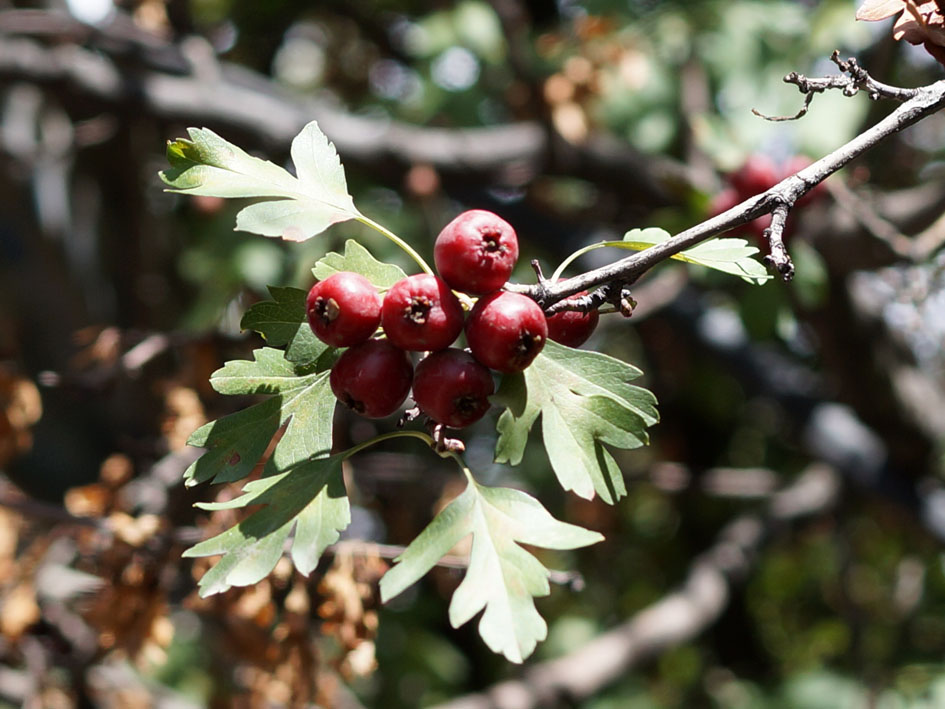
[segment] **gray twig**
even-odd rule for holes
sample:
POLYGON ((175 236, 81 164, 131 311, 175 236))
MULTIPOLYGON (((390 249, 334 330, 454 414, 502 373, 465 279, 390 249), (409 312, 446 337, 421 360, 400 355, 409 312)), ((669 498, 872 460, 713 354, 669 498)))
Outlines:
POLYGON ((631 285, 646 272, 666 259, 701 242, 780 209, 789 209, 803 196, 828 177, 883 140, 945 107, 945 80, 915 89, 889 90, 900 99, 907 95, 912 96, 890 114, 842 146, 764 192, 746 200, 726 211, 675 235, 668 240, 609 264, 552 284, 546 284, 540 290, 534 287, 519 289, 538 301, 547 312, 558 301, 584 290, 588 290, 606 283, 619 282, 631 285))
POLYGON ((794 266, 783 241, 783 234, 789 211, 788 205, 783 204, 777 206, 772 213, 772 221, 770 226, 763 231, 769 245, 769 254, 764 257, 765 264, 779 273, 785 281, 792 280, 794 273, 794 266))
POLYGON ((821 78, 810 78, 796 72, 791 72, 784 77, 784 82, 797 86, 799 91, 805 95, 803 105, 796 114, 789 116, 769 116, 752 108, 752 113, 769 121, 775 122, 796 120, 806 115, 815 95, 829 90, 840 89, 845 96, 852 97, 862 90, 866 91, 871 99, 886 98, 899 101, 905 101, 914 97, 918 90, 893 86, 877 81, 852 57, 846 60, 840 59, 839 51, 835 50, 830 58, 844 73, 840 75, 821 78))

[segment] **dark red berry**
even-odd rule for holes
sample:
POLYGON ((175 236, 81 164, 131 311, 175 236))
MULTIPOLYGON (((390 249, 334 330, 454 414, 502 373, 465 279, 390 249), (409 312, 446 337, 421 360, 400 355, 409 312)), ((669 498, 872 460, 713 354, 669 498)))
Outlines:
MULTIPOLYGON (((594 309, 587 312, 572 311, 568 310, 560 311, 547 318, 548 338, 570 347, 578 347, 588 339, 596 328, 599 320, 599 312, 594 309)), ((583 291, 576 296, 586 295, 588 291, 583 291)))
POLYGON ((495 391, 491 372, 467 353, 458 349, 450 348, 430 354, 418 364, 413 386, 413 397, 421 411, 435 421, 451 428, 462 428, 480 419, 490 407, 489 396, 495 391))
POLYGON ((385 340, 370 339, 346 350, 339 358, 331 370, 330 386, 337 399, 356 412, 368 418, 380 418, 390 415, 400 407, 409 392, 413 376, 413 368, 407 353, 385 340))
POLYGON ((493 213, 485 210, 471 210, 462 213, 444 227, 435 241, 434 258, 439 275, 455 290, 477 295, 489 293, 502 287, 507 281, 516 263, 519 251, 516 233, 508 223, 493 213))
POLYGON ((364 341, 372 335, 379 325, 381 313, 381 301, 376 289, 366 277, 352 272, 338 272, 313 285, 307 296, 307 317, 312 330, 319 339, 334 347, 347 347, 364 341))
POLYGON ((464 312, 460 302, 442 279, 428 274, 418 274, 402 279, 392 286, 382 302, 381 323, 388 338, 395 346, 412 351, 434 351, 444 349, 453 343, 463 329, 464 312))
POLYGON ((524 370, 542 350, 548 335, 547 322, 543 312, 534 300, 524 295, 512 292, 499 291, 479 299, 471 312, 465 327, 467 342, 474 357, 484 365, 501 372, 515 372, 524 370))
POLYGON ((779 182, 779 170, 773 161, 765 155, 755 154, 749 157, 742 166, 728 177, 729 184, 736 190, 741 201, 766 191, 779 182))

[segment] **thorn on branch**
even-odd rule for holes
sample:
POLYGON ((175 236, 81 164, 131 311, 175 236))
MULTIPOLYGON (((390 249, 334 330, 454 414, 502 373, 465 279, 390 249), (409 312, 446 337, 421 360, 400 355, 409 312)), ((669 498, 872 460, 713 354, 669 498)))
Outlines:
POLYGON ((522 293, 527 295, 537 302, 540 306, 544 307, 544 303, 548 300, 549 294, 549 286, 551 282, 545 277, 542 268, 538 259, 532 259, 530 264, 536 275, 537 283, 533 286, 523 286, 518 284, 510 283, 505 284, 504 289, 509 291, 522 293))

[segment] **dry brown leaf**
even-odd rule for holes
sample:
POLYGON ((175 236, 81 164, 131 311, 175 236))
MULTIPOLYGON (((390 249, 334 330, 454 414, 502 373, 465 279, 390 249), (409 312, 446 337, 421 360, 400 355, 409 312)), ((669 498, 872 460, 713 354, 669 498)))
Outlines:
POLYGON ((186 443, 191 433, 204 424, 207 420, 203 405, 196 391, 188 387, 177 385, 172 385, 165 394, 165 410, 161 426, 162 431, 167 441, 169 450, 174 451, 180 450, 186 447, 186 443))
POLYGON ((368 677, 377 669, 376 650, 375 643, 371 641, 363 641, 350 652, 346 656, 340 668, 342 676, 349 678, 354 677, 368 677))
POLYGON ((113 497, 113 491, 99 483, 93 483, 88 485, 70 488, 64 495, 64 505, 71 515, 96 518, 103 516, 111 504, 113 497))
POLYGON ((938 0, 919 2, 915 0, 867 0, 856 13, 856 18, 860 20, 877 21, 902 13, 895 23, 893 29, 894 40, 904 40, 915 45, 924 45, 927 51, 941 63, 945 65, 945 11, 938 0))
POLYGON ((9 579, 15 562, 16 553, 20 537, 20 529, 22 522, 20 516, 8 510, 0 508, 0 579, 9 579))
POLYGON ((895 24, 893 37, 897 40, 904 39, 914 45, 929 43, 940 46, 945 45, 945 19, 934 0, 920 4, 910 3, 908 7, 909 11, 903 13, 895 24))
POLYGON ((0 466, 29 450, 32 445, 31 427, 39 420, 42 414, 42 405, 39 391, 33 382, 17 375, 8 368, 0 366, 0 466))
POLYGON ((878 21, 892 16, 905 9, 907 4, 905 0, 866 0, 856 13, 856 19, 866 21, 878 21))
POLYGON ((140 547, 157 533, 164 525, 161 517, 151 514, 145 514, 135 517, 122 512, 113 512, 107 519, 108 527, 114 532, 118 539, 132 547, 140 547))
POLYGON ((101 466, 99 476, 102 483, 112 488, 117 488, 130 480, 134 472, 133 464, 130 458, 126 455, 120 453, 116 453, 107 457, 101 466))
POLYGON ((23 635, 26 630, 40 619, 41 613, 36 598, 35 589, 31 581, 23 581, 15 586, 0 599, 0 633, 4 637, 14 641, 23 635))

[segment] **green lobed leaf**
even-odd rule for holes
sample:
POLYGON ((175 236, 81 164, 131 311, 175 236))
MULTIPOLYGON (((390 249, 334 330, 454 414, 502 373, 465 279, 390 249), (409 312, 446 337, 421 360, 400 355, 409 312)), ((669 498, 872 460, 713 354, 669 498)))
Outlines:
POLYGON ((344 255, 331 251, 317 262, 312 272, 317 280, 323 280, 336 273, 343 271, 350 271, 358 273, 366 278, 379 290, 384 291, 406 276, 405 272, 395 265, 382 262, 374 258, 366 248, 353 239, 348 239, 345 244, 344 255))
MULTIPOLYGON (((740 277, 748 282, 759 285, 771 278, 764 265, 752 256, 760 251, 742 238, 720 238, 706 241, 670 257, 682 261, 699 265, 740 277)), ((672 237, 669 233, 659 228, 631 229, 625 235, 622 243, 612 245, 633 250, 645 250, 672 237)))
POLYGON ((188 487, 209 480, 215 482, 231 482, 247 476, 263 456, 275 436, 281 435, 266 466, 277 473, 307 459, 327 456, 332 442, 331 422, 336 401, 328 382, 329 372, 298 367, 286 359, 282 350, 263 348, 255 351, 253 361, 243 360, 231 361, 212 375, 211 384, 219 393, 234 395, 269 394, 271 398, 203 426, 192 434, 188 444, 209 449, 186 470, 184 476, 188 487))
POLYGON ((286 541, 294 526, 295 532, 291 547, 291 558, 296 568, 306 576, 314 570, 320 557, 328 546, 338 540, 340 533, 350 522, 350 509, 342 477, 342 455, 304 460, 278 474, 267 465, 268 476, 245 484, 242 496, 226 502, 200 504, 202 508, 212 510, 241 508, 250 505, 264 506, 236 525, 216 536, 197 544, 184 552, 184 557, 223 556, 199 581, 200 593, 204 597, 225 591, 232 586, 244 586, 257 583, 271 572, 282 555, 286 541))
POLYGON ((611 505, 626 493, 620 469, 605 445, 627 450, 638 447, 649 441, 646 428, 658 421, 655 397, 648 390, 626 383, 642 374, 636 367, 601 353, 570 348, 549 340, 540 354, 525 372, 503 376, 499 390, 492 400, 506 408, 497 422, 496 462, 521 463, 530 430, 540 415, 542 420, 542 437, 553 469, 562 486, 587 499, 592 499, 595 493, 611 505))
POLYGON ((534 598, 549 594, 548 569, 520 545, 525 544, 551 549, 572 549, 592 544, 604 539, 599 533, 555 520, 536 499, 522 491, 478 485, 471 478, 466 490, 443 509, 397 559, 395 564, 380 581, 381 599, 386 601, 402 592, 424 575, 458 542, 472 534, 472 545, 469 567, 450 604, 449 615, 452 626, 459 627, 484 610, 477 629, 489 648, 516 663, 522 662, 547 635, 547 626, 535 607, 534 598))
POLYGON ((268 286, 272 300, 259 302, 250 307, 244 314, 240 325, 242 329, 251 329, 260 333, 270 346, 277 347, 286 346, 285 360, 297 364, 306 364, 314 362, 327 353, 329 347, 315 336, 308 323, 306 312, 306 291, 297 288, 268 286))
POLYGON ((298 177, 275 164, 252 156, 208 129, 188 128, 189 139, 178 139, 168 143, 167 158, 171 167, 159 174, 171 191, 187 194, 230 198, 241 197, 271 198, 246 207, 237 214, 236 229, 296 241, 305 240, 323 231, 333 224, 361 216, 348 193, 344 171, 336 150, 313 120, 293 140, 291 154, 298 177))

